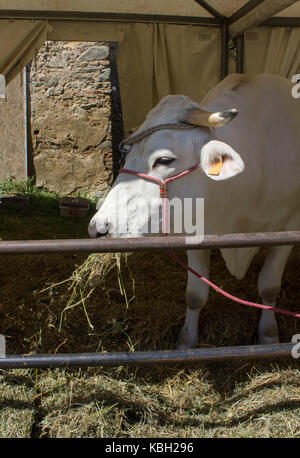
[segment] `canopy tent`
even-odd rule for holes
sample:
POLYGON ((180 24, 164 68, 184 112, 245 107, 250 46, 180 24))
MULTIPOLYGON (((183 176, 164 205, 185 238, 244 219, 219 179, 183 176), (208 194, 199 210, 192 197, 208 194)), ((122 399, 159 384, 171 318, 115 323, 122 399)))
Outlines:
POLYGON ((0 73, 10 82, 33 57, 46 40, 103 41, 119 42, 118 67, 125 132, 141 123, 150 109, 166 94, 183 93, 199 103, 205 93, 230 72, 273 73, 289 78, 300 71, 300 1, 285 0, 103 0, 0 0, 0 73), (237 54, 235 62, 229 52, 229 40, 235 40, 237 54))
POLYGON ((254 26, 271 19, 270 25, 281 23, 299 25, 299 2, 294 0, 151 0, 151 2, 147 0, 58 0, 1 0, 0 17, 10 19, 15 18, 75 20, 85 20, 128 21, 139 22, 143 21, 187 23, 201 24, 205 23, 218 24, 227 24, 231 35, 235 36, 254 26), (284 22, 278 18, 285 18, 284 22))

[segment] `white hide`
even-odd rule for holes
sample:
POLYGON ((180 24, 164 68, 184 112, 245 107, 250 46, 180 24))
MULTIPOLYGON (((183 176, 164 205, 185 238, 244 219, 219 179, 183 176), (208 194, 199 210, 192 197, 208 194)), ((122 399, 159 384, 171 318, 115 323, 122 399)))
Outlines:
MULTIPOLYGON (((230 109, 235 106, 240 113, 230 124, 216 129, 202 128, 180 131, 160 131, 155 133, 134 145, 126 160, 125 168, 141 172, 164 179, 190 167, 200 161, 203 168, 169 185, 169 197, 203 197, 205 201, 205 234, 219 233, 276 231, 297 228, 300 219, 298 200, 300 185, 299 175, 300 165, 300 155, 298 151, 300 140, 299 118, 300 106, 291 95, 292 85, 284 79, 267 75, 254 76, 238 75, 230 75, 206 96, 201 106, 212 112, 230 109), (221 154, 234 156, 234 161, 226 161, 219 176, 209 176, 207 168, 209 154, 221 154), (151 167, 158 156, 173 156, 178 158, 168 166, 151 167)), ((92 220, 90 227, 90 236, 95 236, 96 231, 102 232, 103 220, 113 219, 115 195, 125 197, 131 201, 141 196, 148 199, 159 197, 159 189, 157 184, 133 176, 121 174, 117 179, 104 204, 92 220)), ((182 121, 187 110, 199 107, 186 96, 166 96, 149 114, 146 120, 136 133, 158 124, 182 121)), ((230 271, 239 278, 244 274, 249 262, 246 252, 255 253, 255 249, 243 250, 243 255, 238 254, 239 250, 221 250, 230 271)), ((133 223, 137 217, 136 212, 133 207, 127 226, 133 223)), ((121 235, 111 228, 110 232, 115 236, 121 235)), ((133 235, 137 231, 130 230, 128 235, 133 235)))
MULTIPOLYGON (((218 128, 197 127, 191 130, 169 130, 156 132, 133 146, 126 160, 125 168, 151 175, 163 180, 177 174, 199 162, 201 166, 197 171, 169 184, 169 198, 177 197, 181 199, 200 197, 205 199, 205 234, 300 230, 300 207, 299 203, 300 187, 300 149, 300 102, 292 97, 292 84, 283 78, 269 75, 230 75, 213 89, 202 101, 201 108, 213 113, 236 108, 240 114, 228 124, 218 128), (222 168, 218 176, 209 175, 209 168, 218 158, 222 158, 222 168), (177 158, 171 164, 152 167, 156 160, 161 157, 177 158)), ((112 214, 112 200, 117 191, 131 199, 141 195, 150 199, 159 196, 159 189, 157 185, 137 177, 121 174, 117 179, 103 206, 92 219, 89 230, 91 236, 106 232, 105 221, 109 224, 112 214)), ((201 107, 187 97, 178 95, 165 97, 148 115, 145 122, 134 134, 139 133, 158 124, 182 122, 189 110, 201 107)), ((197 322, 195 318, 207 298, 208 290, 200 281, 189 276, 187 295, 188 313, 180 338, 182 349, 197 344, 197 322)), ((290 248, 283 250, 277 248, 267 258, 266 265, 260 276, 259 292, 266 304, 275 303, 276 295, 270 294, 280 287, 281 277, 290 248)), ((225 249, 221 251, 229 271, 238 278, 243 278, 253 257, 258 252, 257 248, 225 249)), ((199 253, 189 253, 189 263, 208 275, 209 269, 209 256, 199 253)), ((273 342, 278 340, 271 335, 275 328, 273 315, 268 319, 264 313, 260 326, 262 334, 270 335, 273 342)), ((133 210, 128 217, 131 225, 136 220, 137 215, 133 210)), ((111 225, 108 232, 116 237, 114 230, 111 225)))

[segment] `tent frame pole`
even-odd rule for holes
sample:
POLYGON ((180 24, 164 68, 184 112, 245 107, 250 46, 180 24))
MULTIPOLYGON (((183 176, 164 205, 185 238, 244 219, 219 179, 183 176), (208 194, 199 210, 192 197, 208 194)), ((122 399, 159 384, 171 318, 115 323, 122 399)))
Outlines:
POLYGON ((223 22, 226 18, 224 15, 210 5, 204 0, 193 0, 202 7, 212 15, 216 18, 221 20, 223 22))
POLYGON ((242 35, 239 35, 235 38, 237 54, 237 58, 236 69, 237 73, 244 73, 244 42, 245 38, 244 34, 240 34, 242 35))
POLYGON ((246 4, 242 6, 239 10, 232 14, 232 15, 229 19, 229 25, 231 25, 246 15, 253 10, 262 3, 265 1, 263 0, 249 0, 246 4))
POLYGON ((229 48, 229 23, 227 19, 223 24, 221 30, 221 42, 222 40, 221 47, 221 80, 223 80, 228 74, 228 68, 229 48))

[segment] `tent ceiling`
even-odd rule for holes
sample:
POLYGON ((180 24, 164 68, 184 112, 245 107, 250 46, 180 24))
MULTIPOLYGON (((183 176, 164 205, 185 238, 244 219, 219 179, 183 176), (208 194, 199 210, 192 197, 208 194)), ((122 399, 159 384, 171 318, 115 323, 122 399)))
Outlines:
POLYGON ((233 38, 258 25, 300 26, 300 1, 292 0, 167 0, 40 0, 1 0, 0 7, 0 19, 42 19, 106 21, 129 22, 144 22, 190 24, 199 25, 226 25, 228 31, 224 33, 233 38))
POLYGON ((276 15, 276 16, 287 17, 300 17, 300 1, 296 1, 295 4, 285 9, 276 15))
MULTIPOLYGON (((96 12, 136 13, 137 14, 158 14, 187 16, 210 17, 212 15, 195 0, 107 0, 66 0, 62 1, 50 0, 1 0, 1 9, 16 10, 57 11, 73 11, 96 12)), ((228 17, 244 5, 248 0, 209 0, 205 2, 213 8, 228 17)))
POLYGON ((228 45, 229 37, 235 37, 258 25, 300 26, 300 1, 290 0, 0 0, 0 33, 1 43, 5 44, 0 52, 0 73, 11 78, 14 71, 27 61, 39 46, 53 32, 57 37, 57 29, 71 28, 74 32, 73 37, 80 27, 80 23, 85 24, 85 31, 80 34, 88 39, 92 36, 90 29, 97 27, 98 38, 101 28, 101 35, 104 41, 111 41, 111 32, 115 31, 114 40, 119 41, 119 29, 120 23, 155 23, 176 24, 211 25, 219 29, 222 46, 221 50, 222 58, 222 77, 228 73, 228 45), (100 30, 97 21, 103 21, 100 30))
MULTIPOLYGON (((125 128, 131 128, 138 124, 163 95, 171 93, 188 93, 195 101, 202 91, 207 90, 230 72, 229 37, 237 37, 237 71, 265 72, 277 74, 287 77, 299 72, 300 26, 300 1, 288 0, 0 0, 0 71, 9 83, 33 57, 46 40, 119 41, 118 64, 125 128), (253 29, 254 33, 243 36, 243 32, 253 29), (144 107, 137 111, 132 109, 132 105, 144 107), (142 46, 135 45, 142 42, 142 46)), ((2 76, 2 88, 5 81, 2 76)))
MULTIPOLYGON (((255 6, 265 2, 258 0, 218 0, 136 0, 66 0, 62 1, 54 0, 1 0, 0 10, 17 11, 40 11, 63 12, 126 13, 162 15, 201 17, 214 17, 201 4, 206 4, 211 7, 222 15, 227 17, 231 16, 248 3, 255 6)), ((289 2, 296 4, 286 9, 284 0, 273 0, 272 4, 282 4, 283 11, 279 12, 276 16, 295 17, 300 17, 300 1, 289 2)))

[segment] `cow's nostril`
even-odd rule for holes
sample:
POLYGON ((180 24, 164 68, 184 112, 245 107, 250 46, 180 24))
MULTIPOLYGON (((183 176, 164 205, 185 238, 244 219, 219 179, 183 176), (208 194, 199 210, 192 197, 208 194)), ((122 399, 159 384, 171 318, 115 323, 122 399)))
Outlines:
POLYGON ((96 238, 100 238, 106 236, 108 233, 108 231, 104 232, 106 233, 97 233, 96 238))

